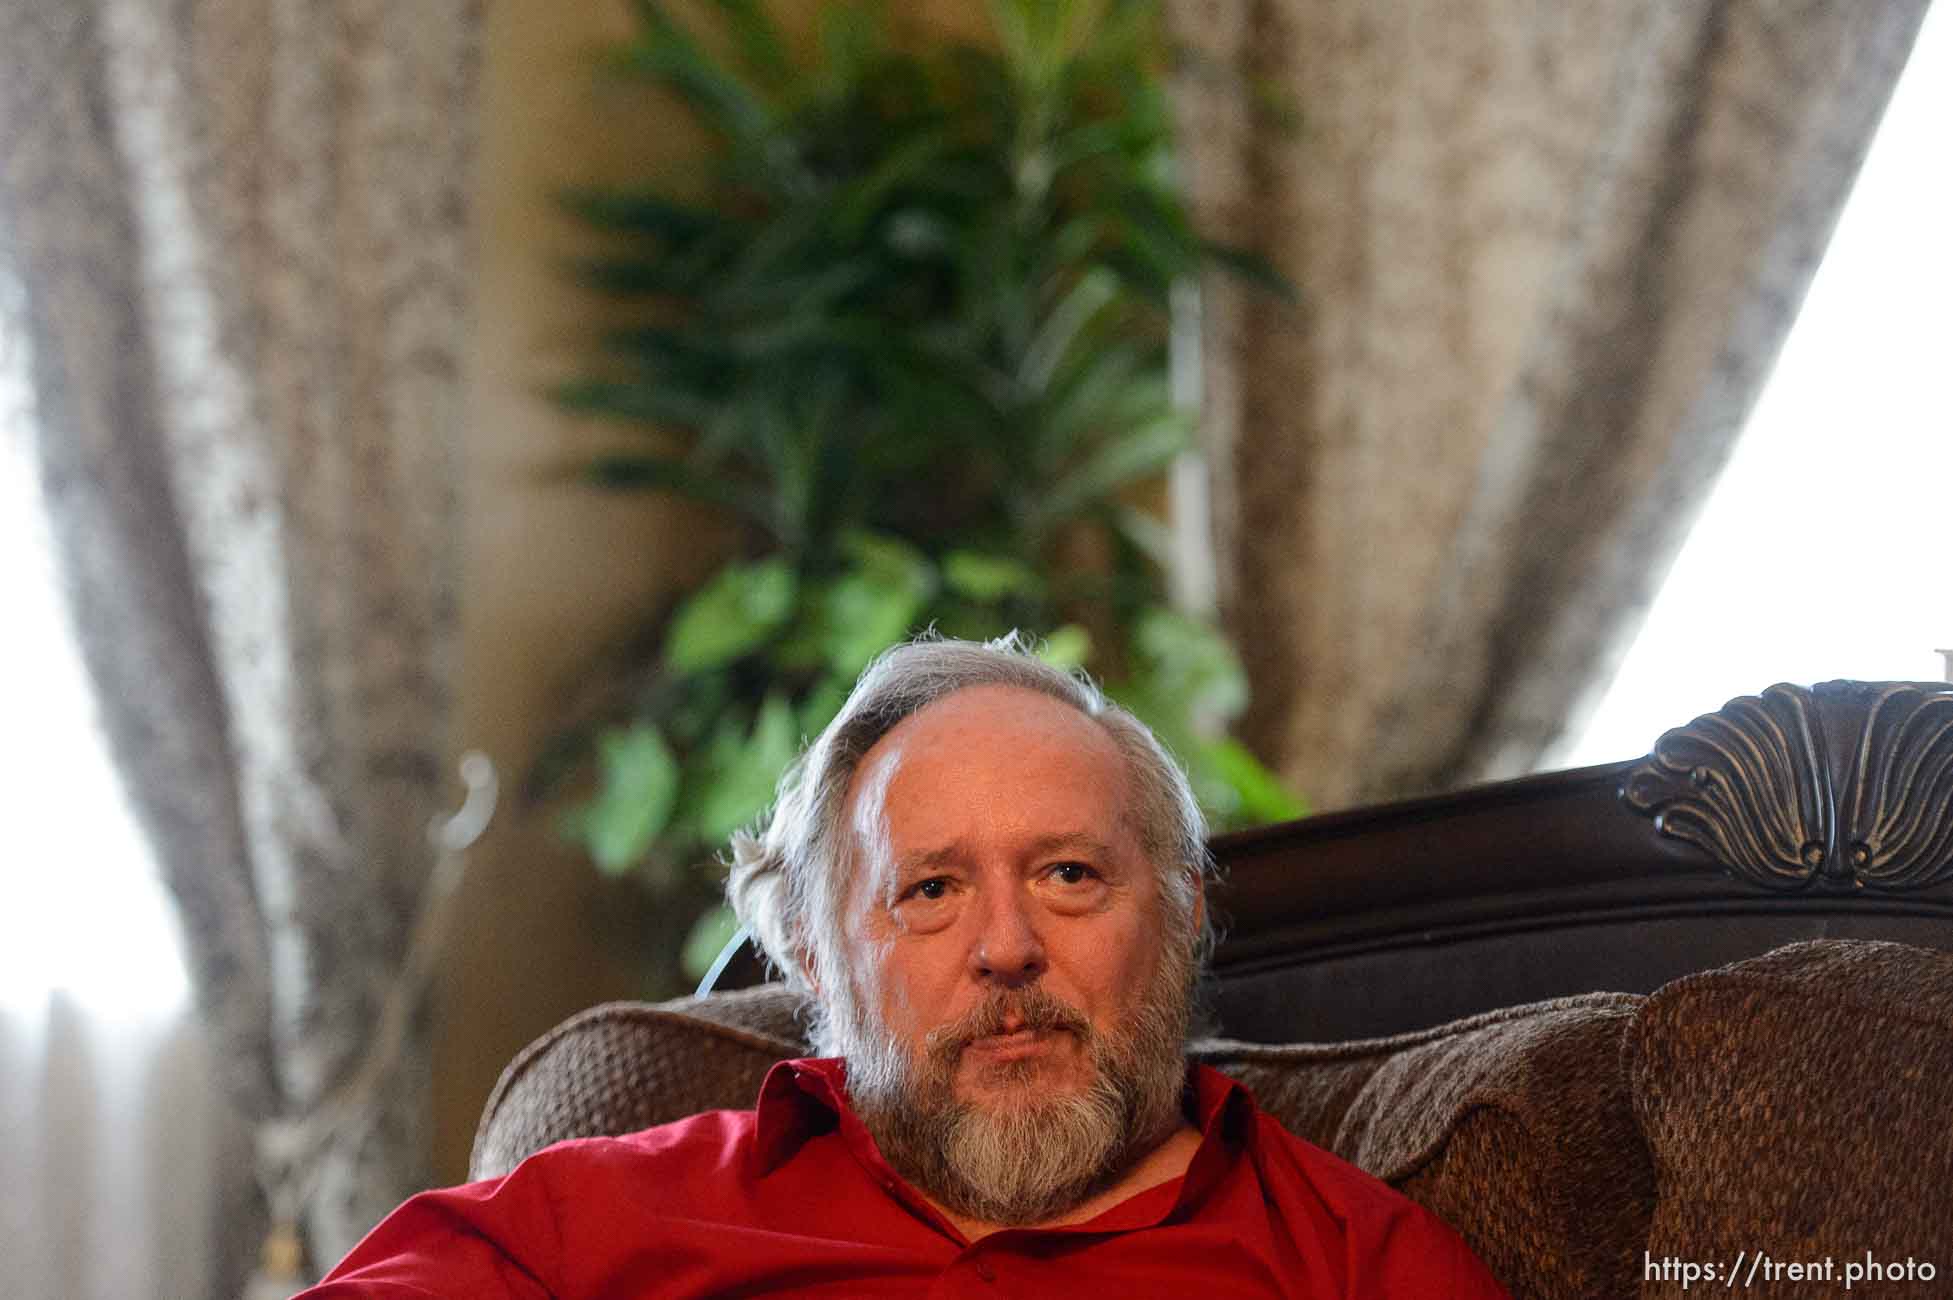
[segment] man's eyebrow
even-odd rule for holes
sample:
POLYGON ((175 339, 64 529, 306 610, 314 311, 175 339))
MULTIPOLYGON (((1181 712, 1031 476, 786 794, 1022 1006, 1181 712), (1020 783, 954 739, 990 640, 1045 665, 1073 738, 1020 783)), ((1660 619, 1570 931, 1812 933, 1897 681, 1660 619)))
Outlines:
POLYGON ((965 854, 960 842, 930 850, 907 854, 895 862, 896 874, 902 878, 921 872, 934 870, 954 862, 965 854))

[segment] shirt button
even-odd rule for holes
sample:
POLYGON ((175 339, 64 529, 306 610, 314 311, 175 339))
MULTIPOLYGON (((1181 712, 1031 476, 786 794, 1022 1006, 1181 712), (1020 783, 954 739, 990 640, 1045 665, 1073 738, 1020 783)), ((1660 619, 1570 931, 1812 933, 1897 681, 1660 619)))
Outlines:
POLYGON ((974 1270, 979 1278, 987 1283, 996 1281, 995 1269, 984 1260, 978 1260, 974 1266, 974 1270))

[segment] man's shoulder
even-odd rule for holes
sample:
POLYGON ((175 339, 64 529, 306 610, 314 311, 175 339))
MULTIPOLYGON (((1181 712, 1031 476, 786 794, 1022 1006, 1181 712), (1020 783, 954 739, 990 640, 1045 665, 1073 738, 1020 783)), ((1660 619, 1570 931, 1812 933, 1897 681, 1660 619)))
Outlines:
POLYGON ((519 1168, 526 1174, 552 1177, 618 1166, 688 1162, 719 1162, 749 1151, 756 1131, 755 1111, 726 1109, 703 1112, 648 1128, 616 1135, 574 1138, 555 1143, 528 1157, 519 1168))
POLYGON ((1289 1198, 1307 1198, 1327 1210, 1339 1223, 1352 1256, 1370 1259, 1378 1277, 1397 1279, 1397 1285, 1382 1288, 1377 1294, 1444 1294, 1461 1297, 1502 1297, 1506 1294, 1453 1228, 1428 1209, 1361 1167, 1289 1131, 1267 1112, 1257 1109, 1257 1162, 1267 1196, 1279 1208, 1289 1198))
POLYGON ((838 1062, 826 1059, 796 1059, 779 1062, 767 1073, 752 1108, 710 1110, 626 1134, 572 1139, 549 1146, 523 1163, 529 1173, 550 1176, 607 1169, 694 1164, 718 1168, 757 1158, 758 1165, 742 1163, 740 1169, 769 1167, 810 1137, 833 1128, 836 1115, 843 1105, 844 1076, 838 1062))
POLYGON ((381 1284, 418 1287, 414 1295, 540 1295, 517 1280, 542 1281, 550 1295, 594 1293, 574 1279, 607 1276, 635 1251, 671 1249, 683 1215, 731 1216, 722 1203, 736 1192, 740 1179, 725 1176, 751 1147, 755 1116, 752 1111, 712 1111, 624 1135, 575 1138, 543 1148, 505 1175, 418 1194, 393 1212, 331 1274, 327 1283, 347 1283, 353 1290, 324 1285, 312 1296, 369 1295, 381 1284))
POLYGON ((1196 1109, 1195 1122, 1206 1128, 1218 1124, 1245 1140, 1264 1192, 1274 1202, 1295 1210, 1313 1206, 1353 1234, 1415 1232, 1443 1226, 1416 1202, 1348 1160, 1289 1130, 1275 1114, 1263 1108, 1250 1089, 1230 1075, 1203 1064, 1193 1064, 1189 1074, 1196 1109))
POLYGON ((1401 1192, 1350 1161, 1288 1130, 1269 1112, 1257 1110, 1257 1154, 1265 1176, 1279 1183, 1288 1178, 1301 1178, 1344 1220, 1387 1222, 1406 1218, 1429 1217, 1425 1211, 1401 1192))

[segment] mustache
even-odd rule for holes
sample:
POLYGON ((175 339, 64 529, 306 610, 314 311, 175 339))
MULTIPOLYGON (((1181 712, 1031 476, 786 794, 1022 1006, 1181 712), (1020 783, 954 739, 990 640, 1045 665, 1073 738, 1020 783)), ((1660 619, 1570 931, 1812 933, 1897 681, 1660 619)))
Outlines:
POLYGON ((939 1063, 952 1062, 967 1046, 978 1040, 1003 1034, 1013 1021, 1021 1029, 1040 1031, 1062 1030, 1073 1034, 1088 1047, 1094 1034, 1086 1014, 1035 984, 1013 989, 996 988, 960 1019, 931 1031, 924 1040, 929 1059, 939 1063))

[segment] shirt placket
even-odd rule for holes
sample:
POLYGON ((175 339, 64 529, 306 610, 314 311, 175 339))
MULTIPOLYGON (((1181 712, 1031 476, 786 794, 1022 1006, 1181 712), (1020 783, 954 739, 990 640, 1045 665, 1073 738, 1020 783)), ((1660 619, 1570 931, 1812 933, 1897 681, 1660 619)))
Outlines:
POLYGON ((956 1250, 925 1294, 931 1298, 990 1297, 1014 1295, 1005 1258, 1025 1237, 1076 1233, 1137 1231, 1163 1222, 1187 1205, 1198 1201, 1222 1176, 1234 1154, 1227 1136, 1229 1114, 1244 1099, 1232 1088, 1205 1107, 1197 1118, 1203 1139, 1184 1178, 1174 1180, 1175 1194, 1152 1199, 1144 1192, 1087 1223, 1047 1229, 1007 1229, 970 1242, 941 1212, 889 1166, 863 1123, 844 1102, 836 1080, 812 1075, 801 1079, 802 1087, 832 1109, 850 1155, 873 1183, 956 1250), (1149 1201, 1143 1210, 1136 1202, 1149 1201))

